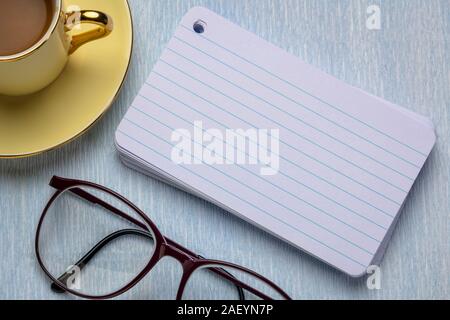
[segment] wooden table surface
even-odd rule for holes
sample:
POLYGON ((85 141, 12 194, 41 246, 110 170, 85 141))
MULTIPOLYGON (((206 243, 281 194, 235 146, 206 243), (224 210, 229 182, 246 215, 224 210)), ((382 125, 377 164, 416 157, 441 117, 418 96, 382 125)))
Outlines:
MULTIPOLYGON (((129 75, 119 97, 105 117, 91 130, 78 140, 58 150, 29 159, 0 160, 0 299, 52 299, 69 297, 56 295, 50 290, 48 281, 39 268, 34 255, 34 233, 39 215, 52 192, 48 183, 53 174, 94 181, 118 191, 146 211, 166 235, 207 257, 226 260, 252 268, 276 282, 296 299, 369 299, 450 298, 450 207, 449 203, 450 103, 450 0, 422 0, 220 0, 200 1, 177 0, 131 0, 135 31, 134 51, 129 75), (409 196, 381 267, 381 290, 369 290, 366 286, 366 278, 352 279, 305 254, 212 205, 131 170, 120 162, 113 144, 114 131, 184 14, 194 5, 202 5, 213 10, 323 70, 351 84, 430 118, 436 126, 438 142, 409 196), (381 8, 381 30, 366 29, 367 9, 373 3, 381 8)), ((174 299, 180 270, 176 262, 167 259, 161 262, 148 278, 121 298, 134 299, 174 299)))

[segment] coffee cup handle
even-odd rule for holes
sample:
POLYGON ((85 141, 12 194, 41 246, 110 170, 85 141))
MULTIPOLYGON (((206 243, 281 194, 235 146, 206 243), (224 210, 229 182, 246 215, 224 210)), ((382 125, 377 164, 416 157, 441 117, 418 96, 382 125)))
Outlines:
POLYGON ((81 46, 89 42, 108 36, 112 32, 113 28, 113 22, 112 18, 108 15, 102 12, 93 10, 80 10, 82 11, 70 12, 66 13, 65 28, 65 32, 72 30, 74 26, 85 23, 97 25, 95 29, 87 31, 77 35, 73 35, 72 38, 69 50, 69 54, 71 54, 77 50, 81 46))

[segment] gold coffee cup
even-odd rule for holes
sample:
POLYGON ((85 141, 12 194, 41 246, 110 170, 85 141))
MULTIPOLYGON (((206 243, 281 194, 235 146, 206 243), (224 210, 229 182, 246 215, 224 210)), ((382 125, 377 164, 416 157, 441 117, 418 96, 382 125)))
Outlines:
POLYGON ((84 10, 73 12, 66 12, 63 7, 63 0, 48 0, 52 6, 52 19, 47 30, 40 40, 29 48, 21 52, 6 56, 0 55, 0 95, 6 95, 17 96, 30 94, 38 91, 44 88, 53 82, 62 72, 71 54, 75 52, 79 47, 88 42, 105 37, 111 33, 113 29, 113 20, 105 13, 93 10, 84 10), (87 23, 95 25, 94 29, 84 32, 80 34, 72 35, 71 30, 80 23, 87 23))

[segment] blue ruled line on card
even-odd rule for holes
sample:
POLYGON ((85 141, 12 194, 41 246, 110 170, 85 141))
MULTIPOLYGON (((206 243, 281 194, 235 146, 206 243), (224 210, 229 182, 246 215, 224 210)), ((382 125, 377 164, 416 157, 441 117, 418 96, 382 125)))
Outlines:
MULTIPOLYGON (((393 216, 383 210, 376 207, 364 200, 357 197, 353 194, 332 183, 310 171, 306 169, 286 158, 279 155, 282 159, 292 164, 302 170, 326 183, 342 191, 352 197, 374 208, 388 216, 389 218, 393 218, 393 216)), ((353 210, 320 192, 301 182, 289 175, 285 174, 282 171, 280 174, 284 175, 289 179, 301 185, 315 193, 334 203, 351 212, 359 216, 364 218, 382 228, 386 230, 387 229, 376 222, 353 210)), ((207 117, 208 119, 213 120, 207 115, 169 95, 163 91, 151 85, 148 85, 157 90, 178 102, 181 103, 192 110, 199 112, 203 116, 207 117)), ((149 101, 155 104, 155 102, 147 97, 140 94, 140 96, 149 101)), ((227 127, 226 126, 214 119, 214 121, 223 127, 227 127)), ((163 108, 172 114, 174 114, 166 108, 163 108)), ((258 143, 254 141, 250 141, 256 144, 258 143)))
MULTIPOLYGON (((244 166, 238 166, 243 170, 251 174, 263 182, 271 185, 308 205, 309 206, 342 223, 354 230, 358 232, 379 243, 380 241, 372 236, 356 228, 350 224, 329 213, 289 191, 284 189, 268 180, 264 179, 264 178, 248 169, 244 166)), ((133 109, 148 117, 164 126, 169 129, 173 130, 175 129, 162 122, 146 112, 137 107, 132 105, 133 109)), ((383 230, 386 230, 386 228, 382 226, 362 215, 356 214, 360 217, 374 224, 379 227, 383 230)), ((168 112, 175 116, 178 116, 172 113, 167 109, 161 106, 155 102, 151 102, 155 105, 158 106, 168 112)), ((236 148, 240 151, 251 157, 246 151, 236 148)), ((280 171, 279 174, 289 178, 290 177, 280 171)), ((188 121, 184 119, 179 117, 181 119, 189 123, 188 121)), ((127 120, 134 123, 132 120, 128 119, 127 120)), ((226 140, 222 142, 226 144, 226 140)), ((197 142, 191 140, 195 143, 197 142)))
POLYGON ((201 38, 229 53, 244 61, 253 66, 265 72, 275 78, 304 93, 322 103, 330 107, 339 112, 371 129, 384 136, 423 156, 425 158, 429 155, 399 140, 371 125, 346 112, 340 107, 334 105, 322 99, 289 81, 279 76, 267 69, 249 60, 218 43, 202 34, 198 34, 185 25, 180 26, 192 33, 196 36, 201 38))
MULTIPOLYGON (((255 125, 246 120, 241 118, 234 114, 230 112, 225 108, 218 105, 183 86, 177 83, 165 76, 154 70, 153 73, 182 89, 188 92, 194 96, 204 101, 222 111, 243 122, 249 125, 253 126, 255 125)), ((347 159, 344 158, 333 152, 328 150, 321 146, 316 142, 303 136, 299 136, 304 140, 328 152, 339 159, 352 165, 370 175, 402 191, 403 191, 406 195, 407 191, 397 186, 385 179, 356 164, 347 159)), ((301 150, 282 140, 281 139, 281 143, 298 152, 303 153, 301 150)), ((149 82, 145 84, 152 86, 149 82)), ((281 127, 285 127, 284 125, 280 125, 281 127)), ((300 134, 294 133, 298 136, 300 134)), ((395 200, 390 199, 394 202, 395 200)), ((171 97, 175 99, 172 95, 171 97)), ((289 129, 288 131, 293 131, 289 129)), ((268 120, 272 121, 271 119, 268 120)))
MULTIPOLYGON (((285 209, 299 217, 305 220, 319 228, 322 229, 346 242, 372 256, 375 252, 370 252, 369 250, 350 240, 325 227, 311 219, 296 211, 290 208, 278 201, 264 194, 245 183, 241 181, 221 170, 211 165, 206 165, 228 178, 243 185, 252 191, 266 198, 285 209)), ((139 128, 150 134, 159 140, 162 141, 172 147, 177 148, 163 138, 143 127, 137 123, 127 118, 124 118, 128 121, 139 128)), ((328 216, 333 218, 350 227, 361 234, 361 231, 327 214, 328 216)), ((363 235, 375 241, 379 244, 381 242, 366 234, 363 235)), ((167 126, 155 118, 150 116, 148 116, 155 121, 167 127, 167 126)), ((239 167, 253 174, 251 171, 241 166, 239 167)), ((174 131, 174 128, 168 128, 174 131)), ((280 189, 284 192, 287 190, 280 189)), ((190 155, 195 158, 197 158, 193 155, 190 155)))
MULTIPOLYGON (((303 108, 338 127, 352 134, 366 142, 373 145, 378 148, 410 165, 416 169, 420 169, 420 166, 396 154, 360 135, 350 130, 344 126, 332 120, 325 117, 311 108, 293 99, 270 87, 258 80, 227 64, 196 47, 195 47, 179 38, 175 36, 174 38, 215 60, 234 71, 243 75, 269 90, 274 92, 289 101, 303 108)), ((278 106, 242 87, 209 69, 197 62, 185 56, 169 47, 166 47, 167 50, 186 60, 221 79, 265 103, 288 115, 298 121, 314 129, 332 139, 361 154, 374 160, 372 157, 370 157, 354 147, 334 137, 330 134, 320 129, 315 127, 296 116, 284 110, 278 106)), ((162 59, 160 60, 170 65, 166 60, 162 59)))
MULTIPOLYGON (((343 157, 339 156, 335 153, 310 139, 287 127, 282 124, 278 121, 274 120, 253 108, 230 96, 215 88, 201 80, 170 64, 161 59, 160 61, 188 77, 198 82, 216 92, 231 100, 236 103, 266 119, 274 123, 295 135, 309 142, 314 144, 324 150, 342 159, 344 159, 343 157)), ((413 182, 414 178, 410 177, 396 169, 395 169, 376 159, 367 155, 364 155, 369 159, 382 166, 413 182)), ((157 74, 162 75, 155 71, 153 72, 157 74)), ((352 161, 351 164, 355 165, 352 161)), ((362 152, 358 152, 362 154, 362 152)))
MULTIPOLYGON (((272 214, 241 197, 235 194, 215 183, 211 181, 206 179, 183 165, 183 169, 184 169, 195 176, 211 184, 234 197, 239 200, 247 204, 268 216, 288 227, 329 249, 346 258, 354 263, 358 264, 359 266, 366 267, 367 265, 347 255, 339 250, 334 248, 320 240, 298 228, 288 224, 284 221, 272 214)), ((171 159, 156 150, 119 129, 118 128, 118 132, 139 144, 148 149, 154 153, 167 160, 171 161, 171 159)), ((142 161, 146 162, 143 158, 142 161)))

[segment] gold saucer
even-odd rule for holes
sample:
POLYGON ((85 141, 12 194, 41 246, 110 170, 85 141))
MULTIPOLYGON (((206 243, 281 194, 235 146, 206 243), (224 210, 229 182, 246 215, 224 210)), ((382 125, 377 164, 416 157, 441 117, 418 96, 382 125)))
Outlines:
MULTIPOLYGON (((45 89, 35 94, 22 97, 12 97, 0 96, 0 158, 11 158, 32 156, 58 147, 73 140, 88 130, 108 109, 113 102, 121 87, 125 78, 131 57, 133 38, 133 30, 130 10, 127 0, 67 0, 66 5, 76 5, 83 9, 92 9, 102 11, 110 15, 114 22, 114 29, 109 37, 89 43, 77 50, 70 58, 69 62, 61 75, 55 82, 45 89)), ((83 31, 84 26, 79 30, 83 31)))

